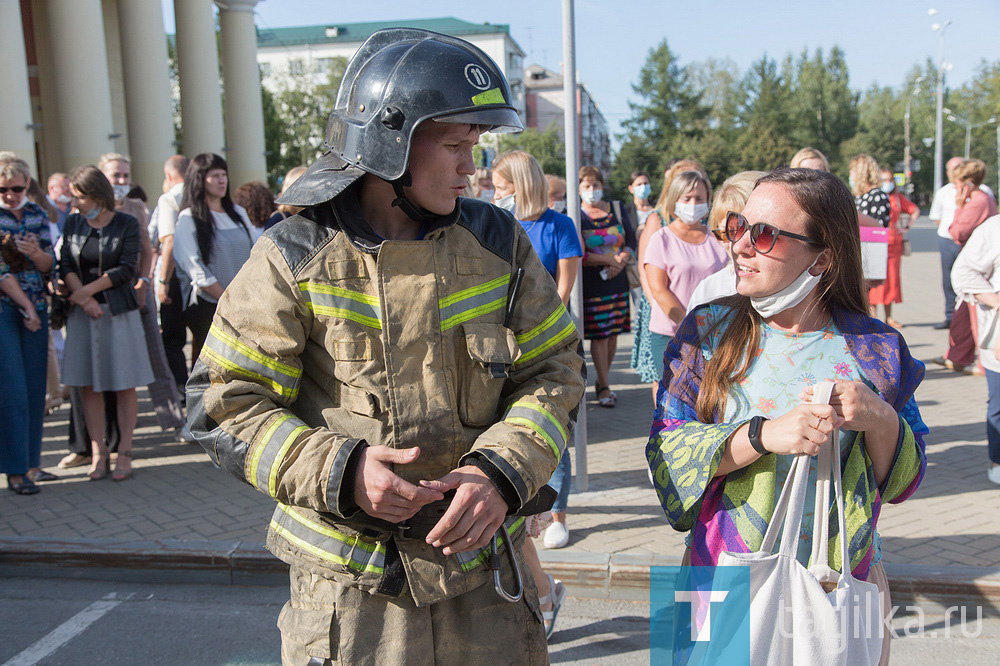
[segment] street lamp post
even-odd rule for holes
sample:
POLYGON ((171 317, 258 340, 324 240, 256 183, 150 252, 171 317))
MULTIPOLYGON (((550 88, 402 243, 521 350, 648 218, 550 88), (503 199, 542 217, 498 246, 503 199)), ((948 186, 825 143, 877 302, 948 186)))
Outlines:
MULTIPOLYGON (((935 133, 934 191, 936 192, 942 185, 943 157, 943 106, 944 84, 944 39, 945 31, 952 21, 948 20, 942 24, 934 23, 930 28, 939 33, 938 76, 935 133)), ((937 9, 929 9, 928 14, 933 17, 937 14, 937 9)))
POLYGON ((943 110, 949 120, 965 127, 966 132, 964 158, 969 160, 971 147, 971 133, 973 129, 997 122, 997 118, 995 116, 985 121, 977 123, 972 123, 963 117, 959 116, 949 109, 945 108, 943 110))
POLYGON ((920 85, 923 80, 922 76, 915 79, 915 87, 907 98, 907 102, 904 117, 904 170, 906 181, 906 190, 912 196, 911 169, 911 149, 910 126, 910 116, 912 97, 920 92, 920 85))

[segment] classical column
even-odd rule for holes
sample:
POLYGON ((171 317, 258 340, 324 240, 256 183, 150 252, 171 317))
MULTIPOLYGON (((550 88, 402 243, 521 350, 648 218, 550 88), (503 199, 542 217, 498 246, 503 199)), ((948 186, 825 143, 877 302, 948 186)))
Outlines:
POLYGON ((225 138, 223 124, 218 56, 211 0, 174 0, 176 31, 176 45, 180 84, 182 124, 182 141, 181 152, 191 157, 204 152, 212 152, 224 156, 225 138))
POLYGON ((31 165, 32 171, 44 183, 44 177, 37 173, 29 84, 20 5, 19 0, 0 0, 0 44, 4 45, 5 64, 0 69, 0 88, 3 92, 3 98, 0 104, 0 145, 5 150, 11 150, 31 165))
POLYGON ((175 152, 173 145, 174 132, 172 116, 166 40, 160 0, 118 0, 118 8, 126 109, 133 182, 142 186, 150 197, 154 197, 160 190, 163 178, 163 162, 175 152))
POLYGON ((253 180, 267 180, 260 78, 257 60, 257 39, 253 10, 258 0, 215 0, 220 9, 219 16, 221 31, 223 77, 226 97, 225 121, 230 179, 233 188, 253 180))
POLYGON ((101 154, 112 151, 114 147, 111 101, 101 0, 47 0, 53 64, 53 85, 58 106, 56 114, 65 170, 70 170, 77 166, 96 163, 101 154))

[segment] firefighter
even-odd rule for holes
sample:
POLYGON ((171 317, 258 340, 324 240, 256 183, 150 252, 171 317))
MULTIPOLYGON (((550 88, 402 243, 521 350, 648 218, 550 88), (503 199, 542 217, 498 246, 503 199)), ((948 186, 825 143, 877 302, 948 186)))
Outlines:
POLYGON ((585 386, 577 331, 525 233, 507 211, 462 195, 481 132, 522 131, 504 75, 485 53, 463 40, 422 30, 390 29, 374 32, 350 61, 328 124, 325 152, 280 199, 304 210, 266 232, 223 296, 188 388, 189 424, 197 439, 222 468, 276 500, 266 547, 290 565, 291 597, 279 616, 283 664, 548 664, 537 593, 528 574, 518 595, 524 515, 564 451, 585 386))

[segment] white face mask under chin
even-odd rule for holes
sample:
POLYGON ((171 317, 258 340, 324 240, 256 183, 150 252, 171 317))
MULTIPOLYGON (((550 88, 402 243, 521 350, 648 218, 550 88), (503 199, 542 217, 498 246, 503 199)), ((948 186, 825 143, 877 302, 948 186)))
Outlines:
POLYGON ((11 211, 15 211, 19 210, 25 206, 28 201, 27 193, 25 193, 18 204, 11 206, 9 206, 4 202, 0 198, 0 208, 11 211))
POLYGON ((819 259, 819 257, 790 284, 778 292, 769 296, 750 298, 753 309, 762 317, 766 319, 774 316, 801 303, 819 282, 824 273, 814 276, 809 271, 819 259))

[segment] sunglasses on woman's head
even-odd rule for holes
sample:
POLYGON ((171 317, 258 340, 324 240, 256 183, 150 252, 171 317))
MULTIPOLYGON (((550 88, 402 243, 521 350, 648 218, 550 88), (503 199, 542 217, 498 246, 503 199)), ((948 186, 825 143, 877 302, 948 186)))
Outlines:
POLYGON ((806 242, 815 245, 819 245, 816 241, 808 237, 779 229, 766 223, 756 223, 751 225, 742 214, 730 211, 726 216, 725 233, 726 237, 730 243, 736 243, 749 228, 751 243, 755 251, 761 254, 766 254, 770 252, 776 243, 778 236, 785 236, 806 242))
POLYGON ((18 193, 22 193, 26 190, 26 186, 12 186, 10 187, 0 187, 0 194, 4 194, 8 192, 18 193))

